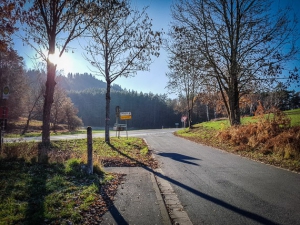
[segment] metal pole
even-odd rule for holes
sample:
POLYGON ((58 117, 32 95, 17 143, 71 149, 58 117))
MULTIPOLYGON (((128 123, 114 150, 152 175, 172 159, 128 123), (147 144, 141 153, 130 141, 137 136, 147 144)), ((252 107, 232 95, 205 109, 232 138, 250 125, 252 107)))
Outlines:
POLYGON ((128 140, 128 136, 127 123, 127 119, 126 122, 126 132, 127 138, 128 140))

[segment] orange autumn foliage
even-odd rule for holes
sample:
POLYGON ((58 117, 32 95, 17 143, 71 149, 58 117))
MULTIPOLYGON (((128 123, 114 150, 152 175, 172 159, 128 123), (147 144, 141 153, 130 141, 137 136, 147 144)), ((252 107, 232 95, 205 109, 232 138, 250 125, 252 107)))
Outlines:
POLYGON ((258 121, 243 125, 231 127, 225 130, 218 133, 219 138, 224 141, 228 141, 235 146, 237 151, 241 150, 246 151, 259 151, 264 154, 276 154, 280 156, 285 159, 300 159, 300 126, 290 127, 290 118, 285 115, 284 113, 279 110, 274 108, 267 112, 265 112, 263 107, 260 103, 257 109, 254 118, 258 121))

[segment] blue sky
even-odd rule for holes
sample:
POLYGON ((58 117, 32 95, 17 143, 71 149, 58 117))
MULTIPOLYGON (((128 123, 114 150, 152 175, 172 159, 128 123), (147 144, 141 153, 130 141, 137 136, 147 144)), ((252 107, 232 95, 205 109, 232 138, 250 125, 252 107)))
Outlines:
MULTIPOLYGON (((164 49, 161 49, 161 53, 159 58, 153 58, 154 62, 151 64, 149 72, 138 72, 135 77, 127 78, 119 78, 113 83, 119 84, 123 88, 137 91, 147 93, 151 92, 155 94, 162 94, 167 93, 166 87, 168 80, 165 74, 168 72, 167 55, 164 49)), ((153 29, 159 32, 162 28, 167 34, 168 30, 168 27, 171 21, 171 15, 170 8, 173 0, 132 0, 132 5, 138 7, 149 6, 147 12, 149 16, 153 21, 153 29)), ((64 73, 67 74, 68 72, 77 73, 93 73, 89 68, 93 68, 83 59, 78 41, 74 41, 72 44, 75 53, 64 53, 61 62, 60 69, 64 68, 64 73)), ((21 42, 16 39, 15 46, 20 55, 24 57, 27 68, 32 68, 31 62, 29 56, 35 55, 34 51, 27 46, 23 46, 21 42)), ((282 7, 287 4, 290 4, 297 14, 300 12, 300 0, 274 0, 278 5, 278 7, 282 7)), ((168 97, 174 98, 177 96, 173 94, 168 97)), ((98 77, 98 79, 105 80, 101 77, 98 77)), ((299 24, 300 22, 300 15, 299 17, 299 24)), ((299 29, 300 31, 300 24, 299 29)))

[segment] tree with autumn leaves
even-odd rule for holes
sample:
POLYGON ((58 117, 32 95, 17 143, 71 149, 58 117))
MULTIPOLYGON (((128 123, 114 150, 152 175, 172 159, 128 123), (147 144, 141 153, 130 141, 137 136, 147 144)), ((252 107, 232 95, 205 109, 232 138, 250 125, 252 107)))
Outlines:
POLYGON ((17 1, 13 0, 0 0, 0 52, 4 52, 8 51, 12 41, 12 35, 16 30, 17 32, 18 28, 16 25, 17 21, 19 20, 22 15, 22 9, 24 5, 25 1, 26 0, 21 0, 17 1))

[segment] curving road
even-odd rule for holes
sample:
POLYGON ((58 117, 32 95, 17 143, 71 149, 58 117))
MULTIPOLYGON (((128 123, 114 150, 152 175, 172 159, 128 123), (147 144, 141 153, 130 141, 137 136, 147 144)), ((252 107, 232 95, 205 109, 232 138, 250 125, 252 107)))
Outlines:
POLYGON ((164 175, 164 179, 170 183, 193 224, 239 224, 289 224, 291 225, 300 224, 300 174, 295 173, 246 159, 239 156, 198 144, 175 136, 170 133, 159 134, 145 136, 146 141, 155 154, 159 162, 164 175))
MULTIPOLYGON (((171 129, 158 129, 138 130, 130 130, 126 132, 127 131, 121 131, 120 133, 120 137, 126 137, 128 134, 128 137, 143 137, 149 135, 172 133, 179 129, 173 128, 169 128, 171 129)), ((51 141, 60 140, 81 139, 87 138, 87 134, 75 134, 71 135, 55 135, 51 136, 51 141)), ((19 142, 28 141, 26 142, 33 141, 39 142, 43 139, 40 135, 39 137, 31 137, 11 138, 4 138, 4 143, 7 142, 7 143, 12 142, 19 142)), ((102 139, 105 135, 104 132, 102 133, 93 133, 93 138, 102 137, 102 139)), ((117 137, 118 133, 115 131, 110 131, 110 137, 117 137)))

